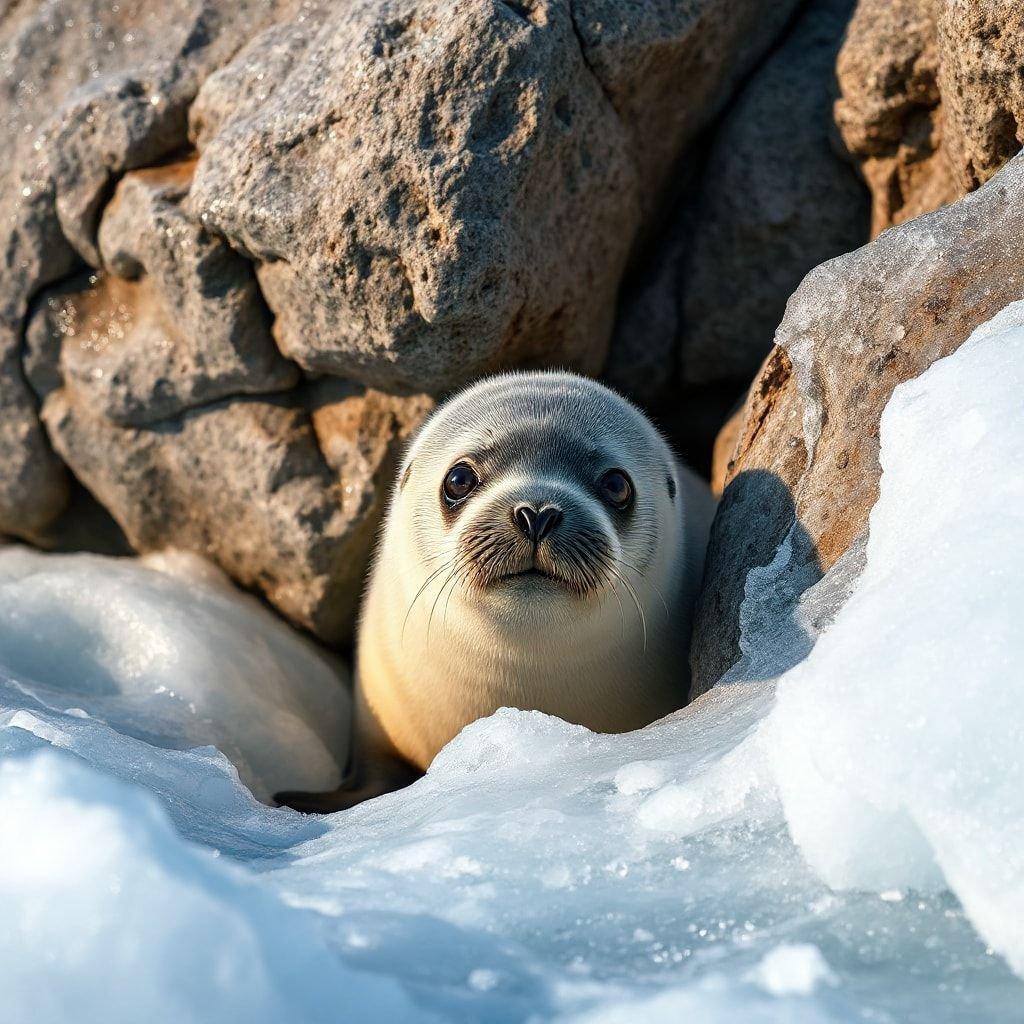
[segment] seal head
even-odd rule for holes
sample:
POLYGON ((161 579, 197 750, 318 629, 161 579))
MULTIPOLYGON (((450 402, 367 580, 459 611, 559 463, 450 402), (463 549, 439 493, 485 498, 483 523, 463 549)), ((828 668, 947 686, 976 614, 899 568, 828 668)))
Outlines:
POLYGON ((625 399, 594 381, 567 373, 515 373, 488 378, 449 400, 430 418, 407 452, 392 500, 364 608, 358 643, 358 683, 363 707, 372 717, 378 743, 421 768, 465 725, 504 706, 544 711, 601 731, 633 730, 683 705, 688 689, 687 658, 691 616, 713 504, 707 489, 679 464, 652 423, 625 399))

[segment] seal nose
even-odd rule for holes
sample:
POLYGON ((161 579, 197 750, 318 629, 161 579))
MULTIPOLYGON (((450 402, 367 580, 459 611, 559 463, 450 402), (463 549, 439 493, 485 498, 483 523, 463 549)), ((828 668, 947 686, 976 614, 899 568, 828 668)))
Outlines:
POLYGON ((561 510, 554 506, 546 506, 539 510, 530 504, 520 503, 513 511, 513 520, 518 529, 534 544, 538 544, 556 528, 563 518, 561 510))

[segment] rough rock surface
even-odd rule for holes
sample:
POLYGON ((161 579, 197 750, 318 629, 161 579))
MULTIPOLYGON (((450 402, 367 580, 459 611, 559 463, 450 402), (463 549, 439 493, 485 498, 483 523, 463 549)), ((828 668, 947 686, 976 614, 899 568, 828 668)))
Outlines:
POLYGON ((173 546, 205 554, 245 585, 261 591, 282 613, 329 642, 344 642, 351 631, 363 575, 397 449, 430 405, 424 398, 398 399, 350 390, 344 395, 316 395, 312 420, 307 410, 280 399, 236 399, 210 405, 144 428, 120 427, 97 413, 68 386, 49 395, 42 412, 56 450, 117 521, 135 550, 142 552, 173 546), (369 419, 375 433, 372 444, 361 440, 360 430, 369 419))
POLYGON ((680 208, 651 264, 642 268, 622 304, 607 375, 616 385, 649 404, 668 392, 673 379, 687 386, 734 382, 738 395, 764 359, 788 298, 805 273, 822 261, 863 243, 868 237, 868 198, 854 168, 835 151, 832 100, 835 59, 854 0, 817 0, 804 10, 778 47, 748 81, 716 131, 701 176, 680 208))
POLYGON ((75 384, 77 392, 116 424, 137 426, 156 422, 202 404, 237 394, 273 392, 295 386, 299 372, 279 355, 270 333, 270 316, 261 299, 250 264, 184 214, 178 206, 188 191, 192 161, 127 173, 105 209, 99 231, 99 250, 106 272, 89 276, 83 289, 64 283, 43 294, 26 332, 25 367, 30 381, 41 398, 64 377, 75 384), (60 370, 53 364, 59 352, 60 370))
POLYGON ((873 198, 873 234, 941 206, 988 180, 1024 144, 1024 85, 1019 74, 1024 57, 1024 9, 1017 3, 995 0, 860 0, 836 67, 842 95, 836 106, 836 119, 848 148, 860 161, 873 198))
POLYGON ((55 0, 6 5, 0 15, 0 49, 4 57, 4 74, 0 82, 0 120, 9 148, 0 178, 0 216, 3 256, 0 278, 0 464, 0 532, 32 537, 60 512, 68 494, 63 469, 53 455, 40 428, 35 403, 21 372, 18 355, 28 302, 38 289, 68 274, 82 258, 96 264, 96 221, 112 183, 122 171, 152 163, 185 144, 187 111, 202 79, 235 51, 245 37, 276 15, 274 0, 246 0, 227 6, 211 0, 171 0, 158 4, 129 0, 114 5, 102 0, 83 0, 72 8, 55 0))
POLYGON ((843 556, 864 528, 878 492, 878 423, 895 384, 918 375, 934 361, 956 349, 978 325, 1024 294, 1024 158, 1021 154, 981 188, 960 201, 888 231, 863 248, 826 263, 808 275, 790 301, 776 337, 778 345, 752 386, 720 509, 714 525, 695 631, 693 696, 712 686, 739 657, 739 619, 755 612, 743 602, 751 573, 774 578, 778 593, 798 594, 843 556))
POLYGON ((205 85, 190 115, 200 158, 191 202, 209 224, 258 261, 261 288, 276 317, 275 332, 281 350, 307 369, 356 377, 375 386, 444 389, 505 365, 560 364, 596 372, 604 361, 618 282, 644 211, 649 211, 673 160, 723 103, 731 84, 768 44, 793 4, 776 4, 768 17, 760 4, 709 0, 683 5, 657 0, 626 4, 540 0, 518 3, 472 0, 453 6, 445 0, 362 0, 269 30, 205 85))

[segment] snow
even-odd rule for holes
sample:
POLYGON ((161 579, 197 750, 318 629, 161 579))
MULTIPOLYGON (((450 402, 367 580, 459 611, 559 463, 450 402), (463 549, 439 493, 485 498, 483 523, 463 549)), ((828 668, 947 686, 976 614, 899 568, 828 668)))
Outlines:
POLYGON ((126 734, 166 747, 217 746, 235 765, 245 785, 261 799, 283 789, 328 789, 337 785, 347 753, 350 698, 342 667, 289 629, 254 599, 240 594, 216 568, 194 556, 174 551, 150 556, 141 563, 82 555, 48 556, 12 546, 0 551, 0 661, 41 704, 68 712, 96 716, 126 734))
POLYGON ((670 1022, 1017 1021, 1024 990, 1024 743, 1024 569, 1021 539, 1024 477, 1024 306, 1017 305, 892 398, 882 425, 883 480, 868 539, 811 589, 799 594, 789 545, 748 580, 742 664, 698 704, 634 734, 605 737, 536 713, 503 711, 464 730, 417 785, 332 817, 306 817, 253 799, 304 779, 335 778, 346 747, 347 700, 334 664, 196 561, 170 555, 154 564, 0 550, 0 876, 5 926, 0 932, 4 1011, 12 1020, 291 1020, 670 1022))

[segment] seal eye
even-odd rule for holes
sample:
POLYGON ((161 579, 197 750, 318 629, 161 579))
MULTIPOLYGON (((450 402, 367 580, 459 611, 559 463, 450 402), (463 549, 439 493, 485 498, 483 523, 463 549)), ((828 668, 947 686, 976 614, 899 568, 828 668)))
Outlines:
POLYGON ((634 487, 629 477, 622 469, 612 469, 605 473, 599 483, 599 488, 604 499, 614 507, 620 510, 624 510, 632 503, 634 496, 634 487))
POLYGON ((446 500, 452 504, 462 501, 479 485, 479 479, 473 468, 466 463, 462 462, 455 465, 448 472, 443 483, 443 493, 446 500))

